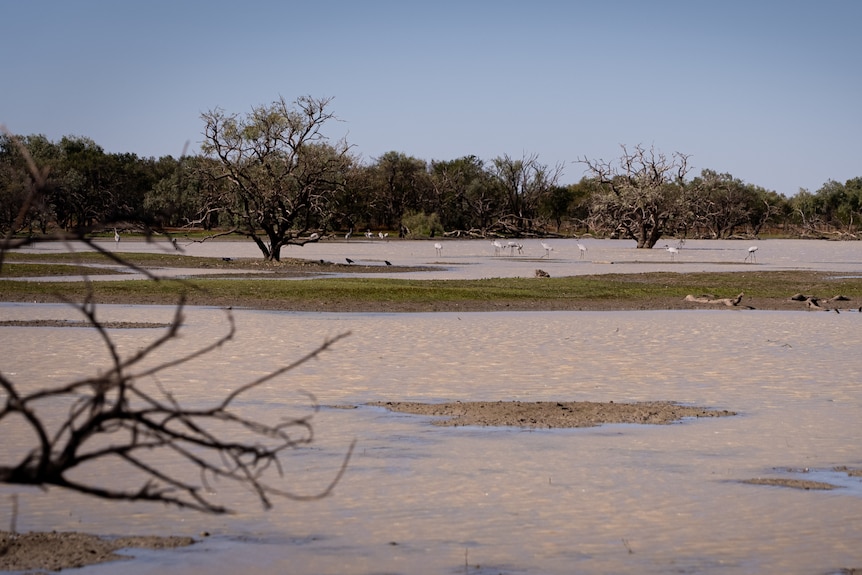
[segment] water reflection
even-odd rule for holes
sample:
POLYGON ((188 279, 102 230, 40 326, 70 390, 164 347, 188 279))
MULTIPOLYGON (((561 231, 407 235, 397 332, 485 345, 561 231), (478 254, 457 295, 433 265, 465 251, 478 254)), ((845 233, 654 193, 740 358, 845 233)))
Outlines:
MULTIPOLYGON (((265 418, 302 405, 299 389, 311 392, 327 407, 317 416, 317 443, 290 456, 286 482, 299 492, 311 492, 332 477, 350 440, 358 438, 357 454, 334 497, 313 503, 284 503, 264 514, 249 494, 220 485, 220 495, 240 511, 234 516, 213 518, 150 505, 107 503, 53 490, 46 494, 3 486, 0 493, 22 492, 18 529, 75 529, 103 533, 213 533, 199 546, 165 555, 148 553, 123 565, 123 573, 282 573, 317 574, 464 573, 466 559, 471 573, 666 573, 670 571, 708 573, 821 573, 862 564, 858 543, 862 528, 862 499, 857 488, 817 492, 741 484, 740 480, 781 474, 788 467, 828 471, 838 465, 862 467, 858 438, 862 433, 862 362, 858 313, 706 311, 630 312, 375 314, 333 314, 237 311, 238 338, 202 362, 181 367, 168 382, 181 402, 217 396, 308 351, 329 335, 352 332, 334 351, 260 390, 253 407, 265 418), (457 400, 671 400, 740 412, 740 416, 653 427, 617 425, 581 430, 522 430, 432 427, 425 419, 373 408, 338 408, 389 399, 424 401, 457 400)), ((81 370, 81 356, 96 366, 105 355, 100 343, 83 329, 0 328, 4 374, 16 381, 61 381, 81 370)), ((225 329, 222 310, 191 308, 183 342, 207 341, 225 329)), ((64 306, 0 305, 1 316, 8 319, 73 318, 73 312, 64 306)), ((103 307, 104 319, 167 321, 170 307, 103 307)), ((116 331, 120 352, 133 351, 157 331, 116 331)), ((13 449, 16 439, 4 435, 0 455, 13 449)), ((93 574, 109 567, 91 567, 81 571, 93 574)))

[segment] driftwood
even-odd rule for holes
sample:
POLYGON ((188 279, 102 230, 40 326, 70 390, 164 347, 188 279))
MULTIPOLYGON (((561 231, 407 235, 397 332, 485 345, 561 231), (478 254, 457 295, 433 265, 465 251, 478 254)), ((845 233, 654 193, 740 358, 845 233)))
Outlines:
MULTIPOLYGON (((797 293, 789 298, 790 300, 804 302, 807 308, 816 311, 835 311, 837 314, 839 311, 837 307, 825 307, 824 304, 828 304, 836 302, 846 301, 850 301, 850 298, 842 295, 836 295, 830 298, 825 299, 814 296, 797 293)), ((862 312, 862 307, 858 309, 862 312)))
MULTIPOLYGON (((742 292, 733 298, 717 298, 714 296, 706 294, 699 296, 695 296, 690 294, 685 297, 685 301, 707 304, 722 304, 729 307, 738 307, 744 294, 742 292)), ((747 305, 742 307, 748 307, 747 305)))

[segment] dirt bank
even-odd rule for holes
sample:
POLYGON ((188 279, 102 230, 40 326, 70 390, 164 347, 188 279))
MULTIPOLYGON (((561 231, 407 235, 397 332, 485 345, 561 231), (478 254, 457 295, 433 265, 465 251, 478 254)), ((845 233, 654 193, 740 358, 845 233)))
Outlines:
POLYGON ((519 401, 428 403, 387 401, 368 404, 398 412, 438 417, 433 423, 442 426, 509 426, 525 428, 575 428, 617 423, 638 424, 670 424, 686 418, 717 417, 732 416, 735 412, 688 406, 663 401, 630 403, 600 402, 523 402, 519 401))
POLYGON ((173 537, 139 536, 108 539, 88 534, 73 532, 40 532, 19 534, 0 530, 0 571, 22 571, 43 570, 54 571, 131 558, 131 554, 119 555, 116 551, 129 548, 150 549, 166 549, 187 546, 193 544, 194 540, 188 537, 173 537))

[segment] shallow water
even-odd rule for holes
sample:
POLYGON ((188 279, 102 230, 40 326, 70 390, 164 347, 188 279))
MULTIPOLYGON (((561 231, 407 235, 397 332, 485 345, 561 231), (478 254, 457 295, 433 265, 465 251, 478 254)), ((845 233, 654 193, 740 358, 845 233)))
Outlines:
MULTIPOLYGON (((279 501, 273 511, 263 512, 250 494, 219 485, 219 497, 240 511, 232 517, 210 517, 149 504, 108 503, 63 492, 0 487, 0 517, 9 516, 8 494, 19 493, 18 530, 73 529, 106 534, 213 534, 192 548, 167 552, 134 552, 138 559, 122 564, 123 573, 262 573, 329 574, 417 573, 825 573, 862 565, 862 495, 858 478, 833 491, 805 491, 740 483, 755 477, 800 477, 786 471, 807 469, 811 479, 823 480, 834 466, 862 467, 862 359, 858 313, 703 311, 520 313, 341 314, 236 311, 238 338, 203 361, 184 366, 159 379, 187 403, 224 395, 238 384, 285 364, 335 334, 352 332, 329 352, 254 393, 248 406, 265 419, 304 405, 303 389, 327 406, 316 417, 317 442, 289 455, 288 485, 306 494, 329 481, 353 438, 358 442, 348 472, 332 497, 311 503, 279 501), (368 407, 336 409, 388 399, 426 401, 459 400, 668 400, 740 412, 736 417, 689 421, 669 426, 612 425, 580 430, 524 430, 434 427, 427 419, 368 407)), ((1 328, 2 372, 15 381, 58 382, 101 365, 106 353, 93 334, 81 328, 1 328)), ((210 308, 189 309, 182 346, 210 341, 227 328, 223 311, 210 308)), ((76 318, 64 305, 0 304, 0 316, 7 319, 76 318)), ((168 321, 172 308, 103 306, 104 320, 168 321)), ((121 353, 133 351, 158 334, 159 330, 114 330, 121 353)), ((23 439, 6 434, 0 447, 1 455, 23 439)), ((116 565, 83 568, 82 573, 115 573, 116 565)), ((127 476, 111 471, 111 482, 127 476)))
MULTIPOLYGON (((256 391, 245 406, 257 416, 273 419, 305 409, 309 391, 326 407, 316 415, 316 443, 288 455, 287 484, 300 493, 312 493, 334 476, 352 439, 358 443, 347 473, 331 498, 309 503, 280 501, 266 513, 249 493, 219 484, 219 500, 238 509, 231 517, 212 517, 151 504, 110 503, 65 492, 0 486, 0 526, 11 516, 11 493, 19 496, 18 530, 73 529, 104 534, 213 534, 191 548, 167 552, 133 551, 137 559, 122 564, 123 573, 292 573, 296 574, 455 573, 828 573, 862 564, 862 481, 833 473, 833 466, 862 467, 862 365, 860 313, 774 312, 731 310, 624 312, 366 314, 289 313, 236 310, 237 338, 216 352, 159 378, 181 401, 192 403, 222 397, 236 386, 290 362, 331 336, 351 331, 332 351, 256 391), (737 411, 740 415, 654 427, 618 425, 576 430, 438 428, 425 419, 361 405, 376 400, 513 400, 672 401, 737 411), (807 478, 841 485, 833 491, 805 491, 740 483, 755 477, 807 478)), ((652 271, 831 270, 842 276, 862 274, 862 243, 778 240, 758 242, 757 263, 744 262, 749 241, 688 241, 673 263, 664 249, 636 250, 630 241, 588 240, 583 260, 574 240, 551 240, 550 255, 534 240, 523 241, 523 250, 496 254, 489 241, 444 241, 439 257, 431 242, 358 239, 285 249, 284 256, 380 265, 380 276, 389 276, 384 259, 399 265, 433 265, 437 270, 396 277, 461 278, 531 276, 537 267, 556 275, 652 271)), ((106 351, 91 329, 0 327, 0 370, 13 381, 46 385, 89 374, 106 365, 106 351)), ((165 354, 173 355, 211 340, 228 329, 224 310, 191 307, 182 339, 165 354)), ((68 306, 0 304, 1 319, 79 319, 68 306)), ((102 320, 170 321, 171 307, 101 306, 102 320)), ((258 257, 249 241, 184 245, 185 253, 216 257, 258 257)), ((132 353, 162 332, 147 330, 111 330, 122 353, 132 353)), ((29 444, 29 439, 0 426, 0 458, 29 444)), ((98 467, 92 477, 120 483, 132 477, 129 472, 98 467)), ((122 251, 152 251, 163 246, 124 240, 108 247, 122 251)), ((82 574, 114 573, 116 564, 81 569, 82 574)), ((48 243, 31 249, 34 253, 66 248, 48 243)))
MULTIPOLYGON (((554 249, 547 253, 538 239, 516 240, 523 245, 521 251, 506 248, 498 251, 488 240, 439 240, 443 252, 438 256, 433 241, 394 240, 369 240, 361 238, 340 239, 283 248, 281 257, 320 260, 343 264, 348 257, 358 264, 380 268, 367 274, 373 277, 444 279, 476 279, 498 277, 534 277, 537 267, 554 276, 619 273, 635 273, 651 271, 702 272, 758 270, 767 271, 794 269, 823 270, 858 276, 862 271, 862 242, 839 242, 816 240, 767 240, 763 241, 713 240, 687 240, 673 260, 662 244, 651 250, 637 250, 633 241, 588 239, 579 240, 588 249, 582 257, 576 239, 554 239, 542 240, 554 249), (386 261, 398 266, 431 266, 432 271, 392 273, 387 270, 386 261), (746 259, 750 246, 757 246, 756 259, 746 259)), ((260 258, 261 254, 251 241, 220 241, 208 243, 191 243, 180 241, 181 253, 202 257, 260 258)), ((119 243, 103 242, 105 249, 127 252, 154 252, 179 253, 166 241, 151 243, 124 240, 119 243)), ((24 253, 41 253, 82 248, 79 244, 47 243, 28 248, 24 253)), ((165 275, 187 275, 193 270, 174 269, 160 271, 165 275)), ((93 280, 123 279, 127 276, 93 276, 93 280)))

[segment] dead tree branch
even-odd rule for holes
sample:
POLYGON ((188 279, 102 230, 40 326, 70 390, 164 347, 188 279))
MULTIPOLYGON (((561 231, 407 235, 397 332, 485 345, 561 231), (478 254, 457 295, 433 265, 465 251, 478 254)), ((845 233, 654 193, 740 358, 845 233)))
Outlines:
MULTIPOLYGON (((235 336, 235 325, 228 310, 229 331, 209 344, 152 367, 137 367, 179 336, 183 320, 183 306, 178 304, 171 327, 147 346, 125 358, 119 355, 108 331, 99 323, 94 305, 86 303, 77 307, 100 335, 112 359, 112 367, 100 375, 77 380, 64 385, 25 393, 9 378, 0 373, 0 388, 6 397, 0 411, 0 425, 21 415, 38 443, 13 465, 0 465, 0 482, 29 485, 58 486, 107 499, 160 501, 212 513, 223 513, 230 510, 213 500, 206 486, 213 480, 230 480, 251 489, 265 508, 271 508, 273 495, 301 501, 328 495, 344 473, 352 450, 351 445, 332 483, 312 496, 296 494, 275 483, 283 474, 283 452, 308 444, 313 440, 312 415, 269 423, 261 422, 236 410, 237 401, 267 382, 316 357, 349 334, 343 333, 327 340, 295 362, 236 388, 212 407, 184 407, 162 384, 146 385, 145 381, 223 346, 235 336), (141 484, 132 488, 100 487, 69 479, 68 472, 85 464, 116 457, 143 472, 141 484), (151 462, 155 451, 169 452, 200 472, 201 480, 191 483, 177 472, 167 471, 151 462), (42 417, 40 407, 59 403, 69 404, 67 416, 59 425, 42 417), (111 444, 104 446, 105 436, 110 434, 111 444)), ((313 413, 318 409, 312 398, 313 413)))
MULTIPOLYGON (((16 382, 0 371, 0 436, 11 430, 19 436, 22 428, 32 435, 32 445, 13 462, 0 461, 0 483, 42 486, 57 486, 105 499, 135 501, 156 501, 211 513, 225 513, 231 510, 218 501, 209 486, 216 480, 247 487, 267 510, 276 496, 302 501, 328 496, 344 474, 354 448, 351 444, 331 482, 312 495, 296 493, 284 486, 285 452, 313 442, 312 417, 319 410, 313 396, 308 395, 312 410, 308 415, 265 422, 249 414, 241 405, 264 384, 321 355, 350 333, 329 338, 294 362, 238 387, 206 406, 184 404, 161 382, 173 369, 213 352, 235 338, 236 329, 232 313, 226 309, 227 332, 209 343, 181 352, 177 358, 160 360, 169 345, 176 345, 184 323, 184 300, 180 298, 168 328, 146 345, 127 355, 121 353, 106 323, 101 321, 91 293, 80 303, 69 302, 98 334, 110 358, 109 365, 96 375, 45 388, 16 382), (138 472, 132 486, 110 484, 106 486, 76 479, 75 472, 86 465, 118 461, 138 472), (64 416, 51 418, 58 408, 66 410, 64 416), (166 458, 179 465, 164 465, 166 458)), ((124 261, 121 256, 101 248, 81 230, 71 236, 119 263, 158 281, 158 276, 124 261)), ((0 244, 0 272, 5 251, 47 239, 26 238, 19 240, 6 236, 0 244)), ((43 174, 33 165, 32 199, 42 192, 43 174)))

